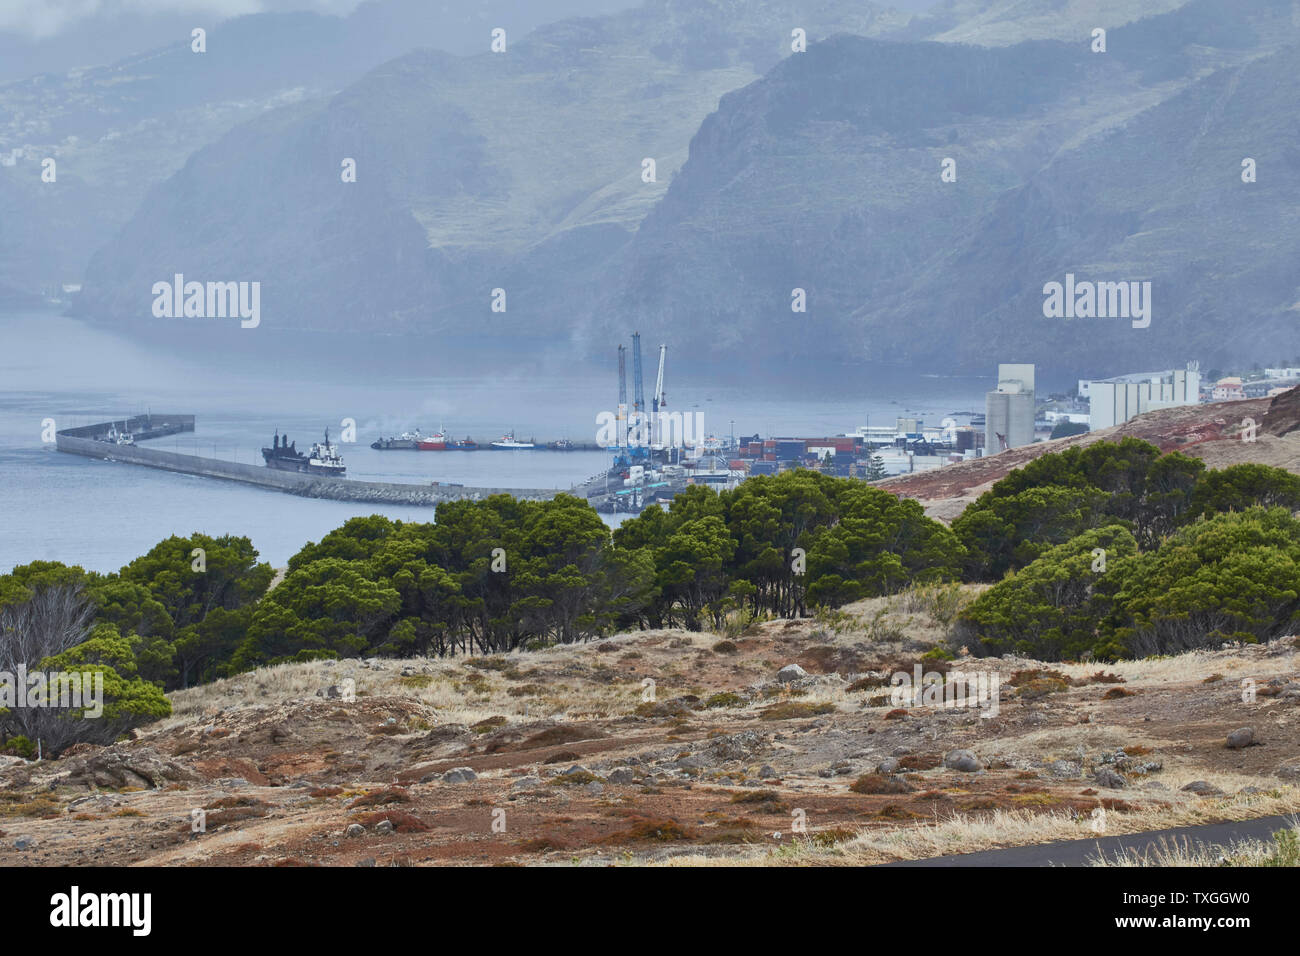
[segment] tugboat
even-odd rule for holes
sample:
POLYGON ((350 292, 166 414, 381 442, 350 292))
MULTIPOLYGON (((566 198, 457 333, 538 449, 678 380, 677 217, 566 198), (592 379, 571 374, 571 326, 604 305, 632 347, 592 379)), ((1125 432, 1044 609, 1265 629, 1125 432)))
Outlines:
POLYGON ((323 442, 314 443, 308 455, 296 450, 296 443, 290 443, 287 435, 281 438, 276 431, 272 448, 263 447, 262 452, 266 465, 274 469, 325 476, 341 477, 345 475, 346 469, 341 456, 331 443, 326 428, 323 442))
POLYGON ((428 436, 421 438, 417 443, 418 450, 431 451, 443 451, 448 449, 446 434, 440 431, 428 436))
POLYGON ((130 432, 124 431, 120 432, 116 429, 115 424, 111 424, 108 432, 97 440, 121 446, 135 444, 134 436, 130 432))
POLYGON ((490 448, 498 450, 507 450, 530 449, 535 448, 535 444, 531 441, 525 442, 517 440, 512 432, 504 436, 500 439, 490 443, 490 448))
POLYGON ((465 440, 460 440, 449 443, 447 447, 452 450, 477 450, 479 446, 473 439, 467 436, 465 440))
POLYGON ((394 450, 398 449, 411 450, 416 450, 423 437, 418 429, 411 432, 404 432, 399 436, 388 438, 381 437, 370 445, 371 449, 382 450, 394 450))

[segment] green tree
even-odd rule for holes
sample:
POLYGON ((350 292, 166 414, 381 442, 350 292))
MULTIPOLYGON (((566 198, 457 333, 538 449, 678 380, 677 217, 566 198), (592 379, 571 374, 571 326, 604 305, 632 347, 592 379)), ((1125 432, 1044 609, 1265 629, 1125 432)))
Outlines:
POLYGON ((1138 555, 1137 543, 1127 528, 1121 525, 1109 525, 1088 531, 1049 549, 1023 568, 1008 575, 985 592, 959 615, 956 637, 981 656, 1013 653, 1046 661, 1077 658, 1088 652, 1100 658, 1112 658, 1123 652, 1101 632, 1101 623, 1113 610, 1121 570, 1138 555))

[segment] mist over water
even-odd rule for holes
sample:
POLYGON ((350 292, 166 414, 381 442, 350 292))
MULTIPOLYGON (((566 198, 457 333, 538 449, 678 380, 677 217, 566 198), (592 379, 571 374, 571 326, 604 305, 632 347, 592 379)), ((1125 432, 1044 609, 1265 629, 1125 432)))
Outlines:
MULTIPOLYGON (((309 339, 257 337, 261 329, 242 332, 241 350, 215 349, 198 337, 187 352, 183 337, 155 345, 52 313, 0 314, 0 480, 7 492, 0 518, 0 572, 33 560, 56 560, 98 571, 114 571, 171 534, 248 535, 265 559, 279 567, 310 540, 317 540, 352 516, 380 513, 400 520, 433 521, 434 508, 308 499, 228 482, 63 454, 41 442, 41 421, 53 417, 59 429, 147 412, 194 413, 197 431, 143 444, 161 449, 261 464, 260 450, 278 429, 305 451, 327 428, 336 442, 344 418, 356 420, 356 444, 341 445, 350 478, 414 483, 436 481, 491 487, 566 488, 608 468, 609 455, 598 452, 499 451, 451 452, 376 451, 368 445, 377 438, 416 428, 486 444, 512 430, 519 438, 595 440, 597 414, 618 404, 615 359, 600 368, 501 350, 495 364, 456 360, 431 340, 402 344, 369 341, 354 348, 315 348, 309 339)), ((983 380, 909 376, 865 369, 847 382, 828 383, 813 375, 761 376, 746 382, 716 381, 684 359, 679 373, 670 342, 665 389, 671 411, 702 413, 708 434, 740 434, 830 436, 867 423, 886 424, 905 412, 935 422, 952 411, 982 409, 983 380)), ((656 343, 646 347, 647 392, 657 369, 656 343)))

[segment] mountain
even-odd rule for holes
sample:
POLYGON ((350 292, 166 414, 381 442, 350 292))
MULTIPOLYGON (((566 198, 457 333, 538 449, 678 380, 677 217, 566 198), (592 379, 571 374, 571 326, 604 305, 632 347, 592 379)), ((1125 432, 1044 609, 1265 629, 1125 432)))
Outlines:
POLYGON ((178 272, 202 281, 241 277, 262 282, 263 311, 274 328, 437 333, 440 337, 517 335, 554 339, 556 321, 604 263, 628 241, 685 157, 689 139, 725 92, 742 87, 779 61, 790 43, 791 24, 802 25, 812 39, 837 31, 884 32, 907 24, 908 16, 839 0, 652 0, 637 9, 602 18, 573 19, 541 28, 497 52, 461 58, 420 50, 381 66, 330 99, 275 111, 196 152, 184 167, 147 197, 121 235, 92 261, 78 311, 113 320, 150 320, 151 285, 178 272), (499 286, 507 291, 507 313, 489 313, 489 292, 499 286), (342 183, 340 167, 346 157, 357 161, 357 182, 342 183), (642 181, 643 159, 657 163, 656 182, 642 181))
POLYGON ((691 143, 690 159, 619 261, 606 294, 584 318, 598 336, 610 317, 632 312, 654 340, 667 336, 689 351, 851 362, 868 360, 973 371, 1004 361, 1036 362, 1066 373, 1097 375, 1200 359, 1214 366, 1293 350, 1298 288, 1294 270, 1299 232, 1296 134, 1297 28, 1288 3, 1248 2, 1233 7, 1201 2, 1109 31, 1107 54, 1090 53, 1087 34, 1076 42, 1039 41, 989 48, 837 37, 783 63, 761 80, 725 98, 691 143), (1090 281, 1151 281, 1154 310, 1150 327, 1136 330, 1127 320, 1045 319, 1043 286, 1071 274, 1090 281), (791 313, 791 289, 806 290, 808 313, 791 313), (1242 183, 1242 158, 1257 160, 1259 181, 1242 183), (957 182, 940 182, 945 157, 957 161, 957 182))
POLYGON ((1296 232, 1294 69, 1300 24, 1283 0, 1191 1, 1146 18, 1144 3, 1110 1, 1101 12, 1046 0, 956 1, 922 18, 828 0, 651 0, 633 11, 548 25, 501 53, 458 58, 422 50, 382 65, 332 97, 272 111, 200 151, 149 195, 129 224, 91 263, 78 311, 132 328, 181 328, 149 316, 152 284, 182 271, 190 280, 259 280, 269 328, 436 337, 443 354, 499 348, 501 342, 600 353, 632 327, 680 354, 734 362, 854 365, 866 361, 973 371, 1000 361, 1036 361, 1064 374, 1101 375, 1198 359, 1218 365, 1293 348, 1296 232), (1044 318, 1043 286, 1070 273, 1090 282, 1151 282, 1152 324, 1139 330, 1124 320, 1044 318), (1074 38, 1016 40, 1011 24, 1038 38, 1055 8, 1074 38), (809 51, 790 53, 791 24, 806 27, 809 51), (1108 29, 1106 53, 1091 52, 1091 22, 1108 29), (357 159, 358 182, 340 182, 341 158, 357 159), (1259 181, 1241 182, 1242 158, 1257 160, 1259 181), (791 312, 793 289, 806 290, 808 312, 791 312), (506 313, 488 308, 495 288, 507 291, 506 313), (642 181, 643 158, 656 159, 656 182, 642 181), (956 161, 957 182, 941 182, 941 163, 956 161), (932 40, 956 35, 987 40, 979 45, 932 40))
MULTIPOLYGON (((178 171, 193 152, 219 139, 236 126, 273 110, 312 101, 342 89, 376 66, 420 46, 462 55, 487 48, 492 27, 505 24, 517 38, 550 19, 615 11, 630 6, 635 0, 553 0, 542 6, 522 0, 462 0, 434 5, 421 0, 370 0, 345 18, 303 13, 263 13, 210 23, 198 16, 152 18, 139 35, 158 40, 160 29, 173 28, 171 42, 116 59, 109 65, 38 74, 0 85, 0 303, 43 295, 59 296, 59 285, 79 283, 92 253, 112 240, 154 186, 178 171), (206 53, 191 50, 191 28, 206 28, 206 53), (56 160, 56 182, 41 181, 42 160, 56 160)), ((140 18, 128 11, 120 23, 102 14, 70 29, 67 36, 20 45, 13 35, 0 36, 0 49, 12 55, 4 73, 39 63, 46 52, 56 65, 75 55, 93 56, 90 38, 99 35, 100 50, 129 43, 140 18)))

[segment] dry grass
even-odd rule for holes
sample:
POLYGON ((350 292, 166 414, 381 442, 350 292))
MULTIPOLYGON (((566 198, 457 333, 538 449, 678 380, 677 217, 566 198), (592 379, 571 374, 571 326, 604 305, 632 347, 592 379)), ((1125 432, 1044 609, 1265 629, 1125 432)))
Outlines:
MULTIPOLYGON (((684 855, 656 864, 675 866, 792 866, 808 865, 865 866, 901 860, 922 859, 1001 848, 1094 837, 1089 817, 1060 812, 995 811, 977 818, 960 815, 883 830, 863 830, 852 838, 827 847, 810 840, 798 840, 778 848, 719 859, 702 855, 684 855)), ((1108 813, 1106 836, 1300 812, 1300 792, 1288 786, 1269 794, 1248 798, 1179 802, 1167 807, 1144 807, 1131 812, 1108 813)))
POLYGON ((1250 839, 1223 844, 1195 843, 1185 838, 1181 840, 1163 839, 1154 847, 1144 852, 1133 850, 1090 858, 1089 865, 1095 867, 1273 867, 1277 866, 1300 867, 1300 823, 1293 820, 1290 829, 1278 831, 1270 841, 1250 839))

